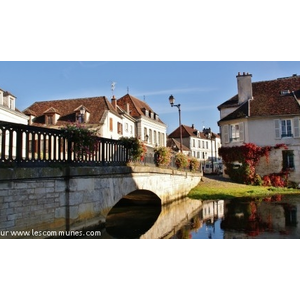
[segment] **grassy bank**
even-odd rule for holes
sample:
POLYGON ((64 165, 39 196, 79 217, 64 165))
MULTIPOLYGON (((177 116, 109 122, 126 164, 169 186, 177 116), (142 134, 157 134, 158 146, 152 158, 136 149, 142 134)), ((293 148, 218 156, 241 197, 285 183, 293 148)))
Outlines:
POLYGON ((278 194, 300 194, 300 189, 281 188, 254 186, 247 185, 234 183, 228 180, 218 176, 213 177, 204 177, 202 181, 198 185, 198 186, 191 190, 187 197, 194 199, 208 200, 223 199, 223 200, 232 198, 237 197, 265 197, 278 194))

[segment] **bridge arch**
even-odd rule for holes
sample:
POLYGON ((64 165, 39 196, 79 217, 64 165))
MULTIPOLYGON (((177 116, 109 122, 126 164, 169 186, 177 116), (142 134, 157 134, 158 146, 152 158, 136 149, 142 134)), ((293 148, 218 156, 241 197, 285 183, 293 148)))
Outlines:
POLYGON ((138 238, 149 230, 155 223, 161 214, 162 208, 162 201, 156 194, 148 190, 135 190, 122 198, 113 206, 106 217, 105 230, 110 237, 117 238, 138 238))

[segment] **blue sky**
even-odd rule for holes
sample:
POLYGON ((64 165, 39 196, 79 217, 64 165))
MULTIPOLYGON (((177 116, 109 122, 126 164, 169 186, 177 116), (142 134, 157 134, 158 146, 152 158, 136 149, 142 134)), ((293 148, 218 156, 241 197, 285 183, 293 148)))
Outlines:
POLYGON ((9 91, 17 97, 17 108, 23 110, 36 101, 53 100, 97 96, 106 96, 109 100, 112 96, 111 83, 116 81, 114 95, 118 98, 126 94, 128 89, 130 94, 140 99, 145 100, 167 125, 167 133, 172 132, 178 125, 178 111, 176 107, 171 108, 168 99, 171 94, 175 97, 176 104, 181 104, 182 118, 182 124, 189 125, 194 124, 196 128, 201 130, 203 126, 212 128, 215 133, 219 131, 217 124, 219 117, 218 105, 232 97, 237 93, 236 76, 238 72, 248 72, 252 74, 252 81, 270 80, 295 74, 300 74, 300 62, 254 61, 1 61, 0 66, 0 88, 9 91))

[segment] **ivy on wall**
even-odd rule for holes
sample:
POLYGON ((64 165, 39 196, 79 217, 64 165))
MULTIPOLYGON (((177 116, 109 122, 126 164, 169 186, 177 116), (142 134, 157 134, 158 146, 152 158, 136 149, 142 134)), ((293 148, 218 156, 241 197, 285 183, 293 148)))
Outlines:
POLYGON ((225 173, 234 181, 238 183, 248 184, 252 185, 281 186, 287 186, 287 172, 282 171, 281 173, 275 174, 270 174, 261 178, 259 174, 256 173, 256 167, 262 157, 266 157, 267 163, 269 160, 269 155, 272 149, 278 149, 282 148, 287 149, 287 146, 284 144, 278 144, 273 147, 269 146, 260 147, 252 143, 246 143, 241 146, 227 147, 221 147, 219 150, 219 155, 221 156, 226 167, 225 173))

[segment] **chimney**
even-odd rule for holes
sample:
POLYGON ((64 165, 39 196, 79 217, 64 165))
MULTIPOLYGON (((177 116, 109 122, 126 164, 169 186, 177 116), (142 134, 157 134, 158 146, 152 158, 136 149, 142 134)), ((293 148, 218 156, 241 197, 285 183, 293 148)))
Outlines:
POLYGON ((129 103, 126 103, 126 111, 129 115, 130 113, 130 108, 129 103))
POLYGON ((243 74, 242 75, 239 71, 237 77, 236 75, 237 80, 238 92, 238 103, 240 104, 251 99, 252 99, 252 84, 251 79, 252 75, 248 73, 243 72, 243 74))
POLYGON ((116 109, 117 107, 117 101, 114 95, 113 95, 111 99, 111 103, 114 108, 116 109))
POLYGON ((194 129, 194 124, 192 124, 192 129, 194 129))

